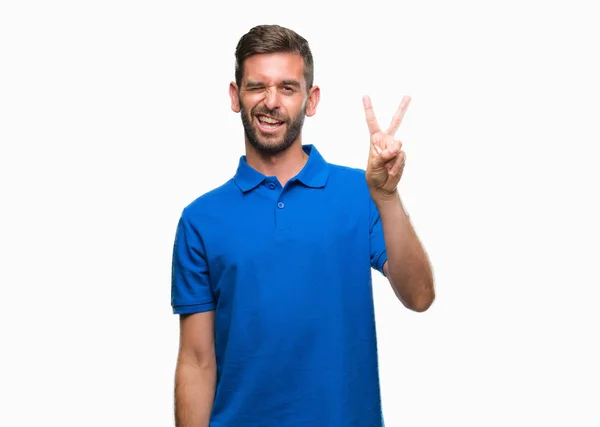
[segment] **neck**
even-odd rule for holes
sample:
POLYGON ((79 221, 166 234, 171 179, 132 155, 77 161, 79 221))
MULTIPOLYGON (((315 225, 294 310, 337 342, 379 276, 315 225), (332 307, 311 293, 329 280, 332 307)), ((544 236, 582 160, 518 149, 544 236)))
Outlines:
POLYGON ((275 176, 283 187, 287 182, 301 171, 309 158, 302 148, 302 143, 300 138, 287 149, 277 154, 266 154, 257 150, 246 140, 246 162, 256 170, 266 176, 275 176))

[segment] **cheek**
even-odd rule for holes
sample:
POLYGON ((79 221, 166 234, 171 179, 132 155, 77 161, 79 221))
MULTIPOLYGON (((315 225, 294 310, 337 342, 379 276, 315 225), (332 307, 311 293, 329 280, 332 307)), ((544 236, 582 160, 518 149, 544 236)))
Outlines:
POLYGON ((287 114, 290 118, 294 118, 296 117, 304 110, 306 102, 305 102, 304 98, 299 98, 301 99, 290 99, 290 101, 285 105, 285 109, 287 114))
POLYGON ((258 101, 256 96, 246 96, 244 97, 239 99, 240 106, 247 112, 250 117, 251 113, 258 103, 258 101))

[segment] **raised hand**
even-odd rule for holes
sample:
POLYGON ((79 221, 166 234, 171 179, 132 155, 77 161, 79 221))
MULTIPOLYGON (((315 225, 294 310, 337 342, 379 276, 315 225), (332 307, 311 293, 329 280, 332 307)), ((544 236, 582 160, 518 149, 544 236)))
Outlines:
POLYGON ((381 131, 374 113, 371 101, 368 96, 363 96, 363 103, 367 123, 370 134, 370 151, 366 174, 367 183, 371 192, 375 192, 383 196, 393 195, 395 193, 404 168, 406 157, 405 152, 401 150, 402 142, 394 138, 394 136, 401 123, 410 102, 410 97, 404 96, 401 103, 390 124, 386 131, 381 131))

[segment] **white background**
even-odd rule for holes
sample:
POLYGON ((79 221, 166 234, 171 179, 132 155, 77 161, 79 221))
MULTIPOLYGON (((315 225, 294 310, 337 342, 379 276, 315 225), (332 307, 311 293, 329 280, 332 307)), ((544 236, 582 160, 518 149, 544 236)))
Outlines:
POLYGON ((227 88, 234 75, 234 49, 240 36, 256 24, 275 23, 290 27, 309 40, 315 60, 315 82, 323 91, 317 115, 305 121, 304 143, 314 143, 329 162, 365 168, 369 140, 360 97, 370 94, 381 125, 387 124, 404 94, 413 99, 399 132, 408 159, 399 190, 435 269, 437 300, 428 312, 419 314, 404 310, 381 275, 374 274, 384 411, 386 426, 599 426, 598 274, 599 238, 598 183, 599 106, 598 23, 590 2, 371 1, 333 7, 321 2, 214 2, 119 1, 51 2, 5 1, 0 7, 0 61, 1 297, 0 426, 172 426, 172 390, 179 324, 170 307, 170 258, 176 222, 185 204, 231 177, 244 148, 240 117, 230 110, 227 88))

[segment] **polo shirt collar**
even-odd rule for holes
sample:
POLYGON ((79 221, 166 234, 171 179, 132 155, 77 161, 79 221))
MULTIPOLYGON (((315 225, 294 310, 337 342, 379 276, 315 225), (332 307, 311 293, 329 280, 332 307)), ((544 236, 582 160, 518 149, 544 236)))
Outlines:
MULTIPOLYGON (((328 164, 318 151, 314 145, 303 145, 302 148, 308 156, 308 160, 302 170, 290 181, 297 180, 309 187, 316 188, 321 188, 325 186, 328 176, 328 164)), ((234 179, 235 182, 242 192, 246 192, 252 190, 264 181, 267 177, 250 166, 246 161, 246 155, 240 156, 239 164, 234 179)))

